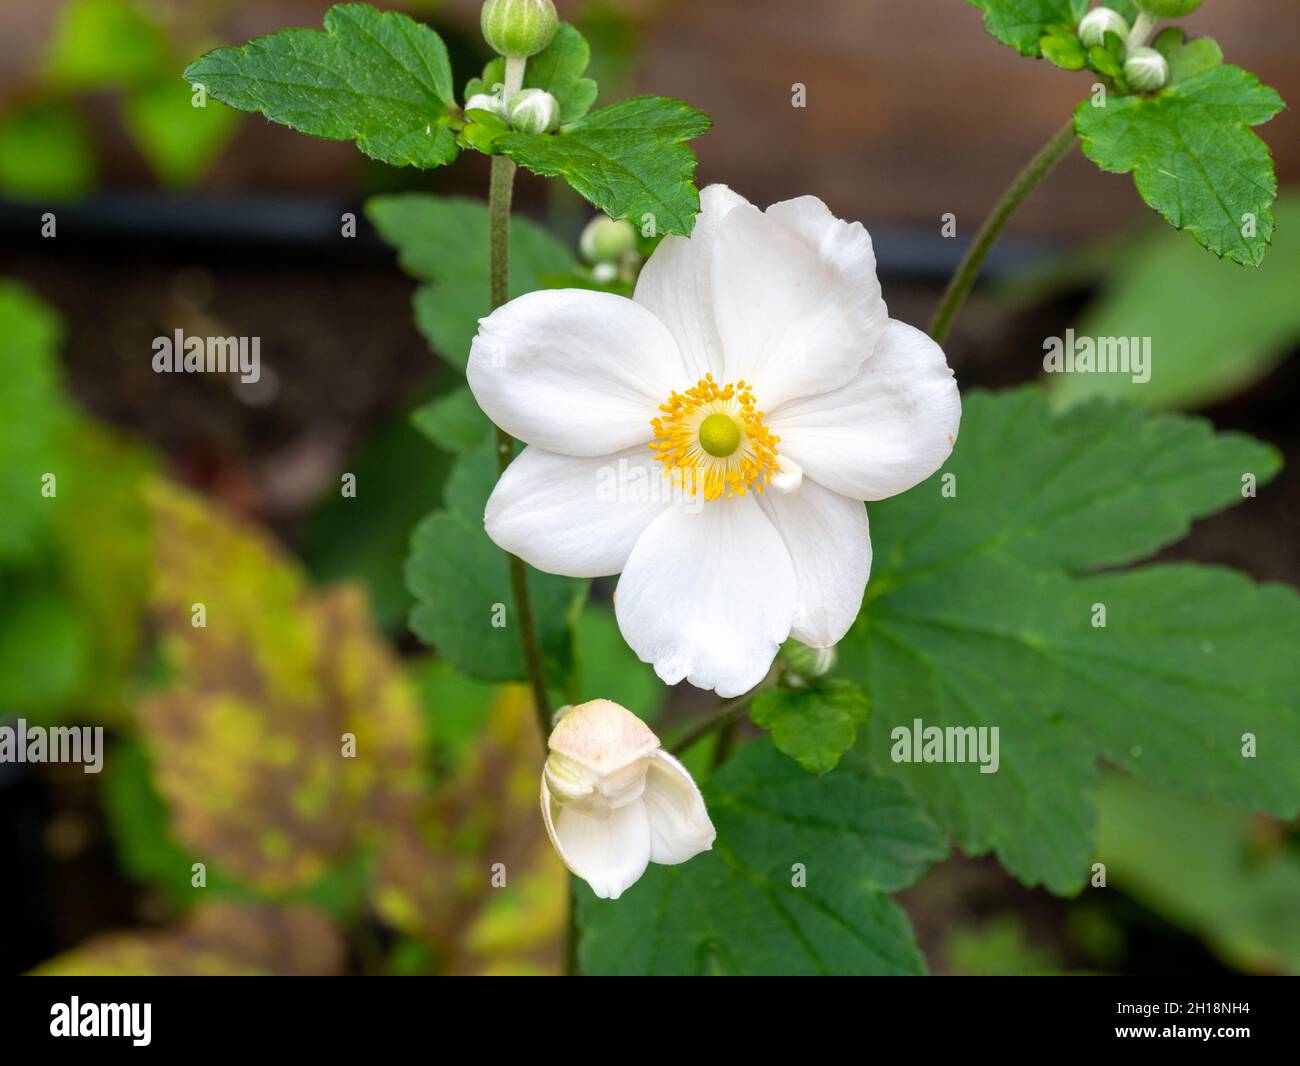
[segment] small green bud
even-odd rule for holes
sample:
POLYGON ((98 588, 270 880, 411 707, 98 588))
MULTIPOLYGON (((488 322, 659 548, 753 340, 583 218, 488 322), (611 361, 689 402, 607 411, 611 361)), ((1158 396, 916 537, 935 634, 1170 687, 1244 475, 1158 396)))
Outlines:
POLYGON ((1147 47, 1138 47, 1131 50, 1123 68, 1124 76, 1131 87, 1140 92, 1153 92, 1159 90, 1166 84, 1169 74, 1168 64, 1164 56, 1154 49, 1147 47))
POLYGON ((1201 4, 1203 0, 1139 0, 1140 6, 1151 14, 1163 18, 1181 18, 1195 11, 1201 4))
POLYGON ((481 15, 481 28, 485 40, 498 54, 510 58, 525 58, 539 53, 549 45, 557 30, 558 16, 553 0, 485 0, 481 15))
POLYGON ((560 114, 558 103, 553 95, 541 89, 524 89, 512 96, 508 105, 509 120, 513 128, 519 132, 537 134, 552 132, 558 127, 560 114))
POLYGON ((1122 15, 1110 8, 1098 7, 1088 12, 1078 25, 1078 33, 1084 45, 1088 47, 1103 46, 1106 32, 1116 33, 1122 38, 1127 38, 1130 31, 1130 26, 1122 15))
POLYGON ((588 262, 594 263, 615 261, 635 250, 637 241, 636 232, 633 226, 625 220, 617 220, 601 215, 589 222, 582 232, 579 242, 579 248, 582 255, 588 262))
POLYGON ((813 680, 822 676, 831 671, 835 667, 837 656, 833 647, 819 648, 806 645, 791 638, 783 644, 779 653, 781 660, 789 672, 804 680, 813 680))

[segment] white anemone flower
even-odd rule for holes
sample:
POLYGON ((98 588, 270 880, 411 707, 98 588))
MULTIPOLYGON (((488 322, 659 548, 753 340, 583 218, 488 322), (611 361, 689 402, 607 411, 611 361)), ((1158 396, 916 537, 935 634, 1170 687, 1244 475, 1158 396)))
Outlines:
POLYGON ((477 402, 493 421, 527 445, 502 476, 486 507, 485 527, 496 544, 543 571, 578 577, 620 575, 615 598, 616 618, 627 644, 670 685, 685 680, 726 697, 746 692, 764 678, 780 645, 790 636, 812 647, 831 647, 845 635, 859 611, 872 560, 865 502, 888 498, 917 484, 942 466, 955 442, 960 416, 960 397, 943 352, 924 333, 889 317, 878 280, 872 242, 862 224, 837 220, 819 198, 804 196, 760 210, 724 186, 706 187, 691 237, 666 237, 644 266, 632 298, 574 289, 533 292, 511 301, 480 322, 466 372, 477 402))
POLYGON ((638 717, 612 701, 599 699, 568 709, 553 730, 541 782, 541 811, 551 842, 569 870, 586 881, 598 897, 616 899, 642 876, 650 863, 679 864, 710 848, 716 835, 697 785, 679 761, 661 748, 658 738, 638 717))

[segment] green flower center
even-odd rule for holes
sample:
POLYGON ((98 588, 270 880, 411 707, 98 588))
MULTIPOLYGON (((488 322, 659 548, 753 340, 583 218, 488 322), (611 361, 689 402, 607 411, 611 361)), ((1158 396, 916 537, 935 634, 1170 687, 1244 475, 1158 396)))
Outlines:
POLYGON ((740 426, 732 417, 723 413, 714 413, 704 419, 699 428, 699 442, 704 451, 717 458, 724 458, 732 455, 739 448, 741 433, 740 426))

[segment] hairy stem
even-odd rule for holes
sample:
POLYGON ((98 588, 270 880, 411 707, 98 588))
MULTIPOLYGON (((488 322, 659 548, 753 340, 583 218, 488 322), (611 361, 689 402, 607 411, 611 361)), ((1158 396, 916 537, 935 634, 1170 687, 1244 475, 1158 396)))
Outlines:
MULTIPOLYGON (((506 156, 492 156, 489 201, 489 253, 491 306, 494 310, 509 300, 508 256, 509 246, 509 221, 516 164, 506 156)), ((544 746, 550 731, 550 711, 544 666, 532 610, 525 563, 516 556, 508 555, 510 583, 523 654, 544 746)), ((496 432, 498 469, 502 474, 514 457, 514 440, 499 427, 496 432)))
POLYGON ((945 341, 957 316, 973 287, 985 260, 1013 215, 1028 196, 1074 146, 1076 138, 1072 119, 1060 128, 1017 177, 985 220, 950 281, 929 326, 929 334, 939 345, 945 341))

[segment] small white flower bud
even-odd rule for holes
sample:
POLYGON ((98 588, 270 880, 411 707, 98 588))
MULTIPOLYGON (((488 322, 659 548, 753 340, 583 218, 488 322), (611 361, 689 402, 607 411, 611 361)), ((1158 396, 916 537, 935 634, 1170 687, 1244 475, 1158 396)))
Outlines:
POLYGON ((1078 33, 1084 45, 1089 47, 1103 46, 1106 32, 1113 32, 1125 40, 1131 30, 1128 22, 1117 12, 1110 8, 1098 7, 1088 12, 1078 25, 1078 33))
POLYGON ((542 775, 540 799, 544 823, 552 843, 563 862, 575 874, 588 882, 598 897, 616 899, 642 875, 650 862, 677 865, 712 847, 716 834, 699 791, 685 766, 661 748, 657 737, 638 717, 610 700, 595 700, 569 708, 555 726, 548 741, 549 752, 542 775))
POLYGON ((580 235, 579 248, 582 255, 590 263, 610 262, 618 260, 636 248, 637 238, 635 228, 625 220, 615 220, 601 214, 590 221, 580 235))
POLYGON ((513 128, 519 132, 537 134, 552 132, 559 126, 559 106, 554 96, 544 90, 536 89, 524 89, 512 96, 508 105, 509 120, 513 128))
POLYGON ((487 111, 504 118, 503 112, 504 110, 500 96, 486 93, 479 93, 467 98, 464 107, 466 111, 474 109, 487 111))
POLYGON ((836 664, 837 656, 834 647, 811 647, 791 638, 780 648, 780 657, 789 672, 804 680, 813 680, 830 672, 836 664))
POLYGON ((1124 76, 1132 88, 1140 92, 1153 92, 1163 87, 1168 80, 1169 68, 1164 56, 1154 49, 1147 47, 1139 47, 1131 50, 1123 68, 1124 76))
POLYGON ((537 54, 547 47, 555 35, 558 25, 558 16, 553 0, 486 0, 481 11, 481 28, 485 40, 498 54, 510 58, 524 58, 537 54))

